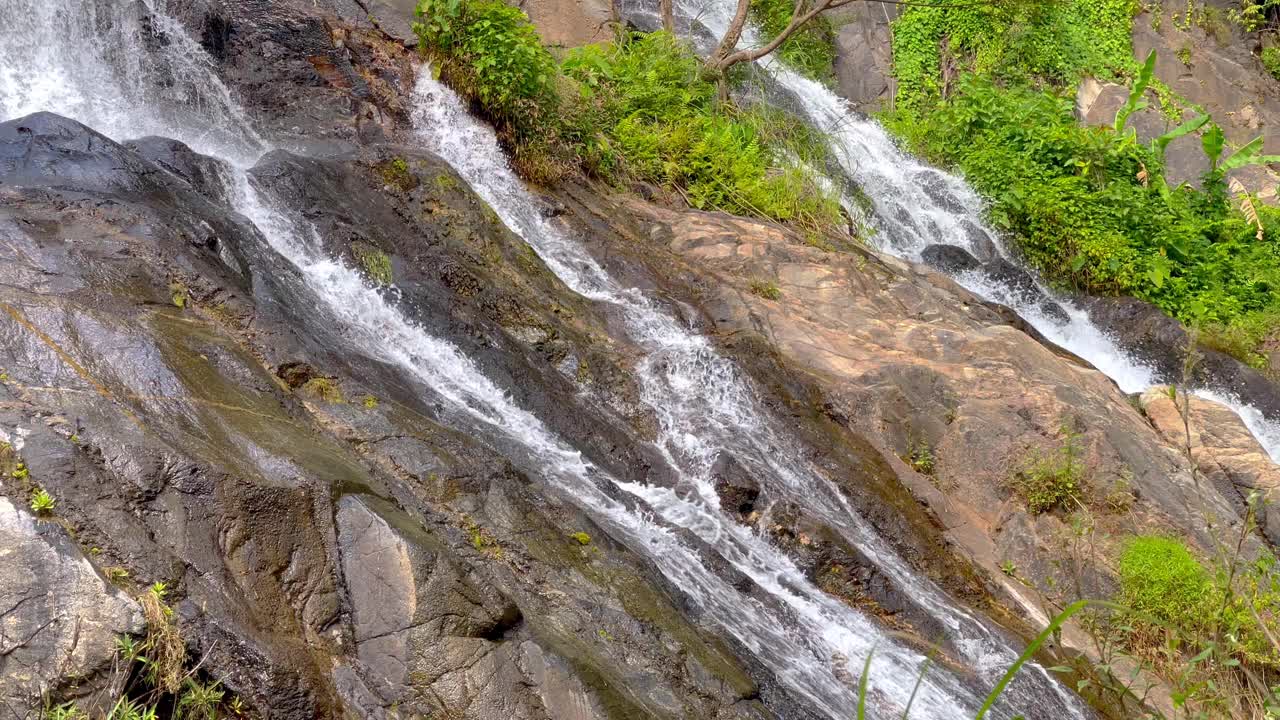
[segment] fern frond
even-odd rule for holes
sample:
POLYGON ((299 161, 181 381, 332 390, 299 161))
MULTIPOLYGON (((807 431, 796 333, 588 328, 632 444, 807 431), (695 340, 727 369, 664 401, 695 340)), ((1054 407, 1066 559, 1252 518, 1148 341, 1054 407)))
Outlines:
POLYGON ((1241 212, 1249 223, 1257 228, 1256 237, 1260 242, 1264 240, 1264 229, 1256 206, 1251 195, 1239 180, 1232 177, 1229 181, 1229 186, 1239 199, 1241 212))

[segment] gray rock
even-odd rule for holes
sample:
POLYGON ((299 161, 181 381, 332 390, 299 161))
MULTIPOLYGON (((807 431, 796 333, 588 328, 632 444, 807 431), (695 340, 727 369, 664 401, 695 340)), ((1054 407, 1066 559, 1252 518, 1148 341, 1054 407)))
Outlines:
POLYGON ((892 107, 896 86, 892 73, 891 33, 889 25, 900 12, 896 6, 885 4, 858 3, 839 17, 840 26, 837 34, 834 70, 840 95, 847 99, 860 111, 870 113, 892 107))
POLYGON ((139 604, 118 589, 105 582, 58 523, 42 521, 17 508, 10 499, 0 496, 0 704, 12 710, 40 708, 45 692, 70 689, 63 685, 76 678, 75 694, 85 694, 104 684, 111 672, 118 636, 140 633, 143 625, 139 604))
POLYGON ((958 274, 976 269, 982 265, 971 253, 957 246, 937 244, 926 247, 922 252, 921 257, 925 263, 943 272, 951 274, 958 274))

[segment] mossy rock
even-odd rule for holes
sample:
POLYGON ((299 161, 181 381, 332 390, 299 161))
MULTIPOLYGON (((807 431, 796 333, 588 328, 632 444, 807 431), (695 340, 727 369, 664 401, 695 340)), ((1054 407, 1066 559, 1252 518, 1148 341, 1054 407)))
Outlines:
POLYGON ((378 174, 386 184, 394 187, 404 192, 408 192, 418 187, 419 181, 412 171, 404 158, 396 157, 375 167, 378 174))
POLYGON ((386 286, 391 285, 394 279, 391 260, 388 254, 373 246, 363 242, 356 242, 351 245, 352 252, 365 276, 379 285, 386 286))

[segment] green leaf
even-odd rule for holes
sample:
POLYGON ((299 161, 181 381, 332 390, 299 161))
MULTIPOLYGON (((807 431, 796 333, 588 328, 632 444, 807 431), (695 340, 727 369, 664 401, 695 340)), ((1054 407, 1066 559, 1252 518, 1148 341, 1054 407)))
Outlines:
POLYGON ((998 700, 1014 677, 1023 665, 1030 660, 1048 638, 1052 635, 1072 616, 1092 602, 1087 600, 1080 600, 1070 605, 1051 621, 1049 625, 1030 643, 1026 649, 1004 675, 989 695, 974 720, 983 720, 998 700))
POLYGON ((1162 160, 1169 144, 1175 140, 1198 130, 1210 121, 1211 117, 1207 114, 1202 114, 1180 125, 1171 131, 1154 139, 1152 145, 1153 149, 1162 160))
POLYGON ((859 691, 857 711, 857 720, 865 720, 866 716, 866 701, 870 671, 870 667, 875 650, 874 645, 868 653, 859 682, 859 691))
POLYGON ((1219 162, 1225 143, 1225 136, 1220 126, 1215 123, 1210 123, 1209 128, 1202 136, 1202 147, 1211 164, 1211 168, 1214 170, 1218 169, 1219 162))
POLYGON ((1129 116, 1135 112, 1146 108, 1147 104, 1141 100, 1152 79, 1157 58, 1156 50, 1151 50, 1134 83, 1127 101, 1117 112, 1114 123, 1114 129, 1118 134, 1122 131, 1129 116))

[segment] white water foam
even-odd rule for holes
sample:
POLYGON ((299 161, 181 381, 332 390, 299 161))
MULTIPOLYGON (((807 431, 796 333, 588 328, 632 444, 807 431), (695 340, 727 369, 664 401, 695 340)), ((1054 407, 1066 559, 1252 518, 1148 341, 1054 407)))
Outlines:
MULTIPOLYGON (((705 338, 684 328, 639 291, 619 286, 579 243, 544 219, 536 202, 510 168, 491 128, 468 114, 461 99, 426 70, 420 71, 414 121, 426 146, 446 159, 514 232, 523 237, 570 288, 591 299, 620 307, 630 336, 647 351, 637 373, 644 401, 660 418, 659 446, 697 491, 691 498, 660 487, 626 487, 643 499, 667 521, 690 529, 720 551, 750 546, 750 554, 721 553, 741 571, 759 581, 759 558, 773 556, 769 566, 789 562, 719 510, 712 466, 722 455, 731 455, 776 494, 826 521, 877 565, 912 603, 939 622, 983 678, 993 683, 1018 655, 974 617, 953 605, 932 583, 916 575, 843 499, 837 489, 772 424, 749 383, 732 363, 718 354, 705 338)), ((911 689, 902 682, 919 662, 918 654, 900 647, 862 621, 864 636, 855 643, 831 644, 830 655, 862 659, 873 645, 893 667, 872 675, 870 683, 889 699, 904 702, 911 689)), ((1078 701, 1039 668, 1039 690, 1028 681, 1016 682, 1009 699, 1054 706, 1057 717, 1083 717, 1078 701)), ((822 594, 801 577, 793 577, 791 587, 815 598, 822 594)), ((929 706, 933 717, 949 717, 962 703, 952 699, 949 709, 929 706)), ((826 703, 839 718, 848 705, 826 703)))

